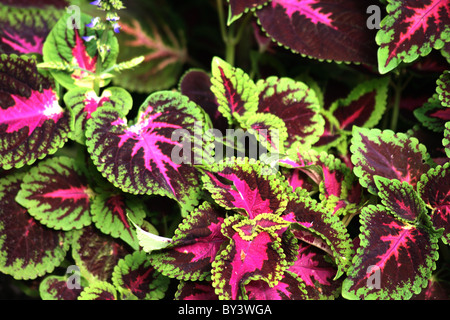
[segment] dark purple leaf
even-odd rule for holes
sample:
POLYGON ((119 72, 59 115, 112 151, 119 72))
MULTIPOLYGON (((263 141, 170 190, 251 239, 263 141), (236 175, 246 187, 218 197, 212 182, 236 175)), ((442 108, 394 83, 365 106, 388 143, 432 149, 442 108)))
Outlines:
POLYGON ((366 21, 368 17, 366 11, 371 2, 367 1, 317 0, 300 1, 296 0, 272 0, 270 4, 257 11, 256 14, 262 27, 274 40, 296 52, 319 59, 341 61, 346 61, 376 64, 376 44, 374 40, 375 35, 373 30, 368 29, 366 21))
POLYGON ((128 254, 132 252, 131 248, 125 244, 114 239, 102 233, 92 226, 87 226, 80 230, 75 231, 72 247, 72 255, 78 267, 80 268, 82 276, 86 278, 90 283, 96 280, 106 281, 110 280, 114 269, 120 259, 124 258, 128 254))
POLYGON ((218 300, 218 296, 215 294, 215 290, 210 281, 182 281, 178 287, 178 289, 175 295, 175 300, 218 300))
POLYGON ((418 294, 428 282, 438 257, 438 238, 428 232, 428 228, 418 225, 413 225, 395 218, 381 205, 376 206, 370 205, 363 209, 360 217, 363 231, 360 235, 361 243, 356 255, 353 259, 353 265, 344 281, 342 295, 348 299, 410 299, 414 293, 418 294))
POLYGON ((195 210, 181 223, 176 231, 171 243, 167 248, 159 251, 153 251, 150 257, 153 265, 161 272, 166 275, 185 280, 197 280, 201 281, 209 275, 211 270, 211 265, 226 239, 221 233, 221 229, 224 218, 224 214, 207 202, 205 202, 195 210))
POLYGON ((450 3, 446 0, 425 0, 421 1, 409 0, 392 0, 387 6, 387 15, 381 23, 381 29, 377 34, 376 39, 379 46, 380 46, 378 54, 379 69, 381 73, 386 73, 395 68, 399 65, 401 61, 407 62, 411 62, 415 60, 420 56, 425 56, 431 52, 432 48, 441 49, 448 33, 448 26, 450 23, 450 3))
POLYGON ((421 197, 431 210, 431 218, 435 229, 444 228, 443 240, 450 241, 450 163, 447 163, 442 166, 438 166, 429 170, 427 173, 422 176, 418 184, 417 190, 421 197))

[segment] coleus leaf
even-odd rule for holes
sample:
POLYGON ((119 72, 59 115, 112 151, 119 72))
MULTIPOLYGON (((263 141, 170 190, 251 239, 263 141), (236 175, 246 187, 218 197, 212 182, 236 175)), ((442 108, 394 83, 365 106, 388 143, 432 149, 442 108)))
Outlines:
POLYGON ((96 281, 89 284, 89 286, 85 287, 78 298, 78 300, 118 300, 116 288, 111 283, 104 281, 96 281))
POLYGON ((182 19, 175 15, 175 11, 151 2, 141 2, 135 5, 130 3, 120 17, 120 25, 121 29, 117 36, 120 49, 118 57, 118 61, 127 61, 137 56, 143 56, 145 61, 136 68, 122 71, 119 76, 113 78, 113 84, 135 92, 145 93, 168 89, 176 83, 182 70, 183 65, 188 59, 185 30, 179 23, 182 19), (147 13, 143 17, 142 12, 147 13))
POLYGON ((439 95, 439 99, 444 107, 450 107, 450 71, 444 71, 437 81, 437 87, 436 91, 439 95))
POLYGON ((213 287, 211 281, 180 281, 180 283, 175 294, 175 300, 218 300, 218 296, 216 295, 213 287))
POLYGON ((54 153, 65 144, 69 132, 68 115, 61 107, 58 102, 58 96, 53 87, 53 82, 39 73, 36 67, 36 62, 33 58, 22 56, 1 54, 0 59, 0 138, 2 142, 0 146, 0 166, 4 169, 16 168, 33 163, 37 160, 54 153))
POLYGON ((41 8, 28 7, 24 8, 8 6, 2 6, 0 9, 0 23, 3 27, 0 31, 0 52, 10 54, 26 54, 33 53, 42 54, 43 45, 46 38, 54 25, 63 14, 62 10, 51 7, 41 8))
POLYGON ((91 284, 97 280, 102 281, 107 281, 111 278, 113 271, 119 260, 123 258, 128 254, 132 252, 131 248, 124 243, 102 233, 92 225, 91 225, 79 230, 72 231, 74 234, 72 244, 72 256, 76 264, 79 268, 82 276, 91 284))
POLYGON ((215 56, 212 61, 211 71, 212 73, 211 84, 212 82, 211 90, 216 97, 219 105, 218 109, 227 120, 230 125, 240 121, 240 118, 247 112, 256 112, 258 105, 258 100, 255 83, 253 81, 246 72, 239 68, 231 66, 230 64, 215 56))
POLYGON ((133 253, 126 256, 121 260, 119 261, 112 274, 112 282, 119 292, 123 300, 124 299, 129 299, 130 294, 140 300, 158 300, 163 298, 168 287, 169 283, 169 278, 163 276, 151 265, 146 253, 142 251, 134 251, 133 253))
POLYGON ((256 11, 255 13, 262 28, 273 40, 297 53, 323 60, 346 61, 374 64, 376 63, 374 33, 366 27, 367 18, 366 11, 370 3, 366 1, 310 0, 305 1, 291 0, 272 0, 269 4, 256 11))
POLYGON ((445 124, 444 137, 442 141, 442 143, 445 149, 445 152, 448 158, 450 158, 450 121, 445 124))
POLYGON ((85 226, 91 224, 90 205, 95 194, 88 184, 87 179, 80 171, 73 159, 66 157, 56 157, 47 159, 36 166, 32 167, 28 173, 24 176, 21 188, 17 195, 16 200, 19 204, 26 208, 30 214, 41 223, 51 228, 65 230, 80 229, 85 226))
POLYGON ((304 283, 300 277, 294 273, 287 271, 285 271, 281 280, 276 285, 271 287, 268 283, 262 280, 253 280, 248 282, 245 286, 245 293, 244 298, 251 300, 308 300, 307 292, 304 283))
MULTIPOLYGON (((286 78, 270 77, 263 80, 259 80, 256 84, 258 95, 258 105, 257 112, 262 113, 270 113, 283 120, 287 133, 287 137, 285 141, 281 141, 287 149, 295 142, 305 145, 313 145, 323 133, 324 121, 320 111, 320 104, 315 92, 302 82, 286 78)), ((245 127, 250 127, 254 128, 253 121, 254 116, 249 109, 246 118, 246 122, 245 127)), ((277 124, 276 128, 280 127, 277 124)))
POLYGON ((437 166, 436 168, 432 168, 425 174, 423 174, 417 186, 417 192, 431 210, 431 218, 434 228, 437 229, 444 228, 443 240, 448 243, 450 239, 450 229, 449 225, 450 213, 450 163, 445 163, 447 164, 437 166))
POLYGON ((217 98, 211 90, 211 82, 210 75, 203 71, 199 70, 190 70, 184 74, 179 83, 179 91, 206 111, 212 121, 213 127, 219 129, 224 135, 226 129, 228 126, 228 122, 218 109, 218 105, 217 98))
POLYGON ((418 294, 427 284, 432 272, 435 268, 438 257, 438 236, 429 232, 429 228, 421 224, 412 224, 404 220, 397 219, 382 205, 369 205, 364 207, 360 215, 361 228, 360 245, 354 258, 352 267, 343 283, 342 294, 344 298, 351 299, 410 299, 414 293, 418 294))
POLYGON ((302 280, 304 289, 303 290, 307 292, 306 296, 310 299, 322 299, 326 298, 330 299, 336 297, 342 283, 342 280, 334 280, 337 272, 336 266, 331 262, 327 261, 327 256, 325 252, 313 246, 299 240, 299 246, 297 258, 293 265, 288 270, 285 274, 290 273, 295 275, 302 280))
POLYGON ((70 138, 81 144, 85 144, 85 133, 87 120, 91 118, 92 113, 102 106, 106 106, 114 108, 124 114, 128 113, 132 107, 132 97, 125 89, 116 87, 109 87, 103 91, 100 97, 97 96, 93 90, 86 88, 75 88, 68 91, 64 96, 64 101, 67 107, 70 111, 71 117, 70 127, 71 126, 70 138))
POLYGON ((24 173, 18 173, 13 175, 8 175, 0 180, 0 200, 2 204, 2 209, 0 212, 0 271, 10 275, 17 279, 34 279, 51 272, 63 261, 69 248, 71 239, 71 234, 53 230, 46 227, 41 224, 28 214, 27 210, 18 204, 15 200, 15 198, 20 189, 24 173))
POLYGON ((97 228, 105 234, 108 234, 115 238, 119 238, 137 250, 139 247, 139 242, 138 237, 130 221, 131 220, 138 225, 141 225, 146 215, 143 204, 135 199, 130 197, 126 194, 122 193, 117 193, 101 192, 92 200, 91 209, 92 220, 97 228))
POLYGON ((351 160, 354 165, 354 173, 359 178, 360 184, 370 192, 376 195, 376 188, 373 176, 378 175, 390 179, 397 179, 401 181, 406 181, 415 187, 422 174, 427 172, 430 167, 427 163, 429 156, 425 146, 419 143, 417 139, 402 133, 395 133, 390 130, 369 129, 354 127, 352 135, 350 150, 352 154, 351 160))
POLYGON ((414 110, 414 114, 416 118, 420 121, 423 126, 432 131, 437 132, 443 132, 446 122, 450 121, 450 107, 443 107, 442 103, 437 92, 434 95, 429 98, 427 102, 420 107, 414 110))
POLYGON ((51 275, 44 278, 41 282, 39 286, 39 290, 40 296, 42 300, 77 300, 82 290, 84 289, 85 285, 80 284, 80 288, 68 288, 68 280, 66 276, 51 275))
MULTIPOLYGON (((98 67, 97 63, 101 66, 101 70, 106 70, 115 65, 118 52, 118 43, 113 31, 109 30, 104 38, 105 43, 109 46, 109 51, 105 53, 104 59, 102 59, 97 51, 96 41, 85 41, 83 37, 93 37, 101 39, 103 31, 93 29, 86 26, 93 18, 81 12, 79 21, 80 25, 79 28, 75 28, 68 23, 74 18, 67 12, 55 25, 44 43, 43 50, 43 54, 44 66, 50 67, 50 72, 57 82, 67 89, 81 87, 94 88, 94 75, 98 67), (51 66, 63 66, 62 71, 51 66)), ((102 80, 98 85, 105 86, 108 82, 108 80, 102 80)))
POLYGON ((379 46, 378 53, 378 66, 380 73, 384 74, 397 67, 402 61, 407 62, 411 62, 415 60, 420 56, 425 56, 429 54, 433 48, 440 49, 444 46, 444 42, 448 41, 448 34, 450 26, 450 3, 446 0, 433 0, 417 1, 407 0, 405 1, 393 0, 388 1, 387 10, 388 15, 380 22, 381 29, 377 32, 376 41, 379 46))
POLYGON ((291 251, 292 247, 296 248, 296 241, 294 237, 290 237, 286 238, 289 242, 285 247, 282 242, 283 238, 280 236, 287 228, 289 224, 275 214, 261 214, 251 219, 237 215, 226 218, 222 227, 222 233, 231 240, 226 248, 221 251, 212 264, 212 279, 216 294, 222 299, 228 299, 235 300, 243 298, 243 286, 248 282, 252 280, 262 280, 267 282, 271 286, 276 285, 282 278, 284 272, 293 261, 288 261, 284 248, 291 251))
POLYGON ((381 78, 367 81, 357 85, 349 94, 346 98, 336 100, 331 105, 329 110, 339 123, 339 129, 347 131, 351 131, 354 125, 360 127, 371 128, 377 125, 383 114, 386 107, 389 78, 381 78))
POLYGON ((264 5, 270 2, 270 0, 228 0, 229 6, 228 25, 230 25, 231 24, 242 16, 242 14, 248 11, 253 11, 260 8, 264 5))
POLYGON ((116 186, 126 192, 137 194, 156 194, 169 197, 179 202, 184 214, 197 204, 200 190, 197 171, 192 165, 196 152, 195 137, 202 136, 204 120, 204 115, 198 106, 179 93, 166 91, 162 91, 150 95, 140 107, 137 118, 133 126, 128 126, 126 117, 120 111, 110 107, 103 107, 92 113, 91 118, 87 120, 86 139, 86 145, 94 163, 103 176, 116 186), (187 142, 189 146, 188 161, 175 162, 173 155, 177 147, 182 148, 187 142), (172 138, 176 130, 188 134, 187 140, 181 143, 172 138))
POLYGON ((177 228, 170 244, 164 249, 152 252, 150 259, 155 268, 163 274, 169 276, 182 280, 188 280, 201 281, 207 278, 210 274, 211 268, 211 264, 214 260, 226 238, 221 232, 221 227, 224 220, 223 212, 207 202, 204 202, 187 217, 183 221, 177 228))
POLYGON ((238 210, 252 219, 263 213, 270 213, 279 214, 283 212, 287 204, 287 199, 285 193, 286 188, 288 187, 287 183, 278 172, 274 175, 268 173, 260 161, 247 158, 229 158, 211 166, 204 170, 204 174, 202 175, 203 187, 210 192, 216 203, 228 210, 238 210))
POLYGON ((413 187, 406 181, 401 182, 395 178, 391 180, 380 176, 375 176, 374 178, 378 191, 378 195, 381 199, 382 204, 396 217, 407 221, 411 223, 416 223, 417 221, 422 215, 427 213, 424 202, 413 187))
POLYGON ((300 239, 319 248, 333 257, 338 268, 336 278, 338 277, 349 268, 351 262, 351 258, 353 254, 353 246, 346 228, 340 219, 329 210, 312 198, 303 194, 290 194, 290 200, 282 217, 284 220, 295 224, 293 234, 297 236, 295 229, 304 230, 310 233, 313 237, 306 238, 304 234, 300 233, 300 239))
POLYGON ((299 187, 312 192, 318 188, 320 198, 327 207, 332 207, 335 214, 340 214, 357 205, 362 201, 362 197, 360 187, 356 177, 350 168, 338 158, 331 154, 324 152, 317 152, 313 150, 303 150, 299 148, 292 149, 288 156, 294 162, 289 165, 290 170, 286 175, 291 186, 295 190, 299 187), (308 183, 311 179, 313 184, 308 183))

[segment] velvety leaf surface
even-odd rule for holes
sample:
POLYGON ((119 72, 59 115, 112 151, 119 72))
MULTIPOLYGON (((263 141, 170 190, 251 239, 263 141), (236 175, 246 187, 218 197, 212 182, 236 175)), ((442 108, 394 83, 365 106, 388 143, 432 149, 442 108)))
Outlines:
POLYGON ((204 202, 189 215, 178 227, 170 245, 166 248, 162 250, 152 252, 150 259, 155 268, 165 275, 173 277, 182 280, 197 280, 201 281, 210 275, 211 265, 226 239, 221 232, 221 227, 225 218, 222 211, 217 209, 207 202, 204 202))
POLYGON ((204 109, 209 116, 213 124, 213 127, 219 129, 224 135, 228 124, 227 120, 218 109, 218 105, 217 98, 211 90, 211 81, 210 77, 206 72, 199 70, 190 70, 184 75, 180 81, 179 88, 181 93, 197 104, 203 109, 204 109))
POLYGON ((96 111, 100 107, 104 106, 111 107, 126 115, 129 112, 133 103, 131 95, 127 91, 122 88, 114 87, 110 87, 102 91, 101 97, 98 97, 93 90, 86 88, 75 88, 68 91, 64 96, 64 101, 66 105, 70 110, 71 118, 71 129, 70 138, 81 144, 85 144, 85 138, 86 124, 87 120, 91 118, 92 113, 96 111))
POLYGON ((343 280, 333 280, 337 273, 337 269, 334 264, 327 261, 325 252, 313 246, 300 241, 297 259, 293 265, 288 270, 285 274, 289 272, 298 276, 304 284, 308 299, 315 299, 334 298, 337 294, 343 280))
POLYGON ((438 166, 429 170, 426 174, 422 175, 417 187, 417 190, 423 200, 431 210, 431 218, 435 229, 444 228, 443 240, 448 242, 450 239, 450 225, 449 221, 450 217, 450 163, 447 163, 442 166, 438 166))
POLYGON ((50 275, 43 279, 39 286, 40 296, 42 300, 77 300, 81 292, 84 288, 84 286, 80 285, 80 288, 69 288, 67 284, 68 280, 66 276, 62 276, 50 275))
POLYGON ((415 187, 422 174, 427 172, 430 167, 426 162, 429 156, 424 145, 420 144, 416 138, 408 136, 402 133, 395 133, 390 130, 369 129, 354 127, 350 150, 352 154, 351 160, 354 165, 354 173, 359 179, 361 185, 366 188, 372 193, 376 193, 376 188, 373 176, 378 175, 390 179, 396 179, 407 182, 415 187))
POLYGON ((0 59, 0 141, 0 166, 7 170, 13 167, 21 167, 27 164, 31 164, 49 154, 53 154, 66 143, 69 130, 68 115, 58 103, 58 97, 51 80, 38 73, 35 59, 23 56, 1 54, 0 59))
POLYGON ((264 31, 278 43, 306 56, 327 60, 358 62, 372 64, 376 64, 374 31, 367 28, 366 21, 368 17, 366 13, 367 8, 371 3, 367 1, 316 0, 299 1, 295 0, 272 0, 269 4, 255 12, 264 31))
MULTIPOLYGON (((311 145, 318 141, 323 132, 324 121, 320 113, 320 105, 315 92, 302 82, 286 78, 270 77, 256 83, 258 94, 258 107, 257 112, 262 113, 270 113, 283 120, 287 131, 287 138, 284 145, 288 148, 295 142, 298 142, 302 145, 311 145)), ((251 122, 253 115, 250 114, 248 117, 251 122)))
POLYGON ((69 248, 70 240, 70 235, 63 232, 50 229, 44 226, 28 214, 27 210, 18 204, 14 199, 19 191, 23 177, 23 173, 19 174, 9 175, 0 180, 0 201, 2 205, 0 212, 0 272, 11 275, 17 279, 34 279, 52 271, 63 261, 69 248))
POLYGON ((122 113, 115 109, 108 107, 99 108, 87 122, 86 141, 88 150, 99 171, 113 184, 124 191, 135 194, 158 194, 174 199, 180 203, 184 214, 198 203, 199 185, 197 170, 192 166, 195 160, 194 136, 202 134, 204 119, 200 109, 197 105, 178 93, 165 91, 151 94, 141 106, 136 120, 133 125, 128 125, 127 120, 122 113), (188 135, 182 143, 177 141, 174 137, 177 132, 188 135), (180 161, 174 161, 176 157, 181 157, 180 161), (183 149, 187 143, 189 150, 183 149))
POLYGON ((376 206, 370 205, 364 208, 360 216, 362 227, 360 237, 361 242, 353 261, 353 266, 343 284, 343 296, 348 299, 409 299, 414 293, 418 294, 427 284, 438 258, 437 245, 438 238, 430 234, 423 226, 410 224, 396 219, 391 215, 387 213, 386 208, 380 205, 376 206))
POLYGON ((278 284, 272 287, 266 282, 262 280, 258 280, 252 281, 245 285, 246 297, 250 300, 259 300, 257 301, 266 300, 307 300, 308 298, 305 287, 305 285, 300 278, 300 277, 293 273, 286 271, 283 276, 283 277, 278 283, 278 284))
POLYGON ((415 60, 420 56, 424 56, 430 53, 433 48, 437 49, 441 49, 448 36, 450 25, 450 3, 446 0, 428 0, 420 1, 408 0, 402 1, 396 0, 388 1, 387 10, 388 14, 381 23, 381 28, 377 34, 376 39, 377 43, 380 47, 378 51, 378 66, 380 73, 386 73, 397 67, 401 61, 410 62, 415 60))
POLYGON ((87 178, 81 174, 73 159, 66 157, 57 157, 48 159, 31 168, 29 172, 24 176, 21 188, 16 198, 17 202, 28 210, 29 213, 41 223, 51 228, 65 230, 80 229, 85 226, 91 224, 90 206, 94 192, 90 188, 87 182, 87 178))
POLYGON ((54 25, 62 15, 63 11, 53 8, 48 7, 44 9, 40 8, 22 8, 7 6, 0 7, 0 23, 2 26, 2 30, 0 30, 0 53, 14 54, 24 54, 33 53, 42 54, 43 45, 46 38, 54 25))
POLYGON ((72 245, 72 256, 81 272, 81 275, 91 283, 96 280, 105 281, 110 280, 113 271, 119 260, 123 258, 128 254, 132 252, 131 248, 124 243, 102 233, 91 225, 83 228, 74 232, 74 237, 72 245))
POLYGON ((371 128, 378 124, 386 108, 389 78, 381 78, 367 81, 356 86, 349 94, 346 98, 336 100, 330 107, 329 110, 339 123, 339 129, 347 131, 352 131, 352 127, 355 126, 367 128, 371 128))
MULTIPOLYGON (((56 24, 48 36, 43 47, 43 59, 45 63, 51 66, 58 65, 62 68, 51 68, 50 71, 55 80, 67 89, 82 87, 93 88, 94 82, 93 78, 90 74, 95 73, 98 58, 101 59, 97 51, 96 41, 86 41, 82 38, 93 36, 99 39, 102 35, 102 31, 95 30, 86 26, 86 24, 90 23, 92 18, 82 12, 80 16, 80 24, 79 28, 73 28, 68 21, 73 21, 73 17, 70 13, 66 13, 56 24)), ((111 30, 110 30, 105 38, 105 42, 109 44, 110 50, 106 53, 104 61, 102 61, 102 70, 107 69, 115 64, 118 52, 118 43, 111 30)), ((100 86, 106 85, 106 81, 101 81, 100 86)))
POLYGON ((210 192, 216 203, 227 209, 239 210, 251 219, 262 213, 281 213, 285 208, 287 203, 287 199, 285 194, 286 182, 279 173, 270 175, 264 169, 268 169, 258 161, 245 158, 232 158, 213 165, 202 174, 203 187, 210 192))
POLYGON ((214 289, 210 281, 181 281, 175 294, 175 300, 218 300, 218 296, 215 294, 214 289))
POLYGON ((140 300, 155 300, 162 299, 164 296, 169 284, 170 279, 162 275, 151 265, 146 253, 142 251, 134 251, 133 253, 126 256, 121 260, 117 264, 112 275, 112 282, 121 294, 122 298, 126 298, 132 295, 136 297, 140 300))
POLYGON ((378 195, 381 199, 382 204, 395 216, 401 219, 405 219, 409 222, 415 223, 421 215, 427 213, 424 202, 413 187, 406 181, 401 182, 396 179, 391 180, 378 176, 374 177, 378 191, 378 195))

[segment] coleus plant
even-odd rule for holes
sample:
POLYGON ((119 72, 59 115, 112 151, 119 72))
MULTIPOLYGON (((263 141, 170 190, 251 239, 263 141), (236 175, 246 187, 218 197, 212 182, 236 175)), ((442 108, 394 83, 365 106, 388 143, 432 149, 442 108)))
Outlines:
POLYGON ((165 7, 151 6, 152 15, 142 15, 144 3, 99 0, 89 3, 42 0, 37 2, 2 0, 0 39, 0 272, 28 286, 43 299, 84 300, 155 299, 242 299, 261 300, 310 299, 447 299, 450 187, 450 104, 449 99, 450 1, 381 1, 386 13, 377 29, 367 27, 369 1, 276 0, 215 2, 225 54, 187 42, 194 33, 177 24, 183 16, 186 27, 201 24, 192 13, 196 2, 165 7), (417 82, 423 101, 404 107, 417 82), (254 40, 259 44, 259 52, 235 49, 251 45, 254 40), (271 46, 270 40, 289 50, 271 46), (432 53, 443 59, 432 62, 432 53))

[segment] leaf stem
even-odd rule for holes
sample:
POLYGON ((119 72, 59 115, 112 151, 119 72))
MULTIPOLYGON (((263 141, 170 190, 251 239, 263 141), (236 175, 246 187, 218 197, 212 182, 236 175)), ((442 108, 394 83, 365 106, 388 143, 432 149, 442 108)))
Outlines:
POLYGON ((400 103, 402 91, 402 87, 400 81, 396 84, 394 86, 395 93, 393 109, 391 120, 390 129, 395 132, 397 129, 399 115, 400 109, 400 103))
POLYGON ((249 20, 251 15, 247 15, 240 24, 239 28, 235 34, 235 24, 232 24, 227 31, 223 0, 216 0, 217 7, 219 19, 220 29, 222 39, 225 45, 225 59, 230 65, 234 66, 235 58, 235 50, 236 46, 239 42, 244 32, 246 26, 249 20))

